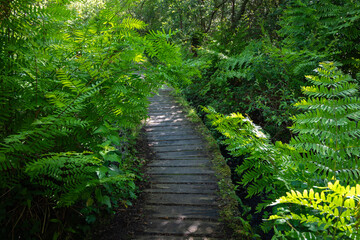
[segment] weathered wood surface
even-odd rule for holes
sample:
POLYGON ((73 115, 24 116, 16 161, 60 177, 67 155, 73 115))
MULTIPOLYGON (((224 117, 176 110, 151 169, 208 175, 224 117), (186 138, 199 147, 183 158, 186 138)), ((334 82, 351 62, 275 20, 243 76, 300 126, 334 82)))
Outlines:
POLYGON ((202 237, 194 237, 190 236, 188 237, 184 236, 178 237, 174 236, 158 235, 142 235, 144 236, 139 236, 138 235, 137 240, 225 240, 222 238, 202 237))
POLYGON ((181 139, 177 140, 176 139, 174 140, 156 141, 152 141, 150 144, 150 146, 178 146, 195 145, 202 145, 203 143, 204 142, 200 139, 184 139, 186 140, 181 139))
POLYGON ((210 166, 210 164, 208 160, 206 159, 198 159, 194 160, 188 159, 174 159, 176 160, 171 159, 169 160, 154 161, 148 164, 149 167, 155 167, 153 166, 164 167, 182 167, 189 166, 187 167, 202 166, 210 166))
POLYGON ((139 233, 136 239, 141 240, 175 240, 186 239, 199 240, 224 239, 222 233, 223 225, 218 221, 219 217, 217 197, 217 183, 203 140, 196 132, 192 124, 186 117, 182 109, 169 94, 170 89, 161 89, 158 94, 150 99, 151 103, 149 107, 149 118, 145 127, 150 147, 155 152, 155 159, 147 165, 147 173, 150 177, 149 188, 145 190, 146 196, 144 205, 146 220, 143 232, 139 233))
POLYGON ((153 175, 151 178, 151 182, 156 183, 193 183, 200 184, 204 183, 209 184, 216 184, 216 178, 212 175, 153 175))
POLYGON ((185 193, 190 194, 188 193, 207 194, 213 194, 217 187, 212 184, 203 185, 205 184, 184 183, 170 184, 155 183, 150 185, 150 188, 149 188, 145 190, 146 192, 157 193, 185 193))

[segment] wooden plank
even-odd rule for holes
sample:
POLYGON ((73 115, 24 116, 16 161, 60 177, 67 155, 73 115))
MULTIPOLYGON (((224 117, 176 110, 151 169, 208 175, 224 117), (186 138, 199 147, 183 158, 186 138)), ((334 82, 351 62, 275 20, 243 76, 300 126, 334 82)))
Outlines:
POLYGON ((175 110, 175 111, 182 110, 182 107, 178 105, 169 103, 161 103, 159 104, 150 104, 148 109, 151 110, 153 110, 164 109, 168 111, 175 110))
POLYGON ((172 116, 183 113, 185 112, 181 110, 173 111, 162 111, 158 110, 160 111, 153 111, 149 112, 149 114, 147 115, 152 116, 165 116, 167 117, 172 116))
POLYGON ((180 108, 173 108, 175 109, 167 108, 154 108, 152 109, 148 109, 148 115, 153 116, 151 115, 156 115, 161 114, 159 115, 168 114, 172 115, 175 114, 184 113, 184 111, 180 108))
POLYGON ((166 95, 168 94, 163 94, 159 93, 159 95, 155 95, 155 96, 149 98, 149 101, 153 102, 164 103, 174 102, 173 98, 169 96, 166 95))
POLYGON ((154 155, 158 158, 161 159, 179 159, 188 158, 190 157, 195 159, 198 158, 202 158, 207 157, 206 152, 198 150, 196 151, 192 151, 174 152, 158 152, 154 155))
POLYGON ((149 144, 149 146, 169 146, 177 146, 192 145, 196 145, 205 144, 203 143, 205 142, 200 139, 193 139, 185 140, 173 139, 175 140, 161 141, 151 141, 149 144))
POLYGON ((217 206, 216 200, 217 196, 208 194, 207 195, 201 194, 184 194, 162 193, 163 194, 156 193, 148 193, 147 197, 146 198, 146 202, 147 204, 168 205, 187 205, 198 206, 202 205, 211 206, 209 205, 217 206))
POLYGON ((183 140, 200 139, 201 139, 199 136, 191 134, 192 135, 186 134, 186 132, 183 133, 178 135, 170 134, 172 133, 168 134, 164 133, 165 134, 156 134, 149 132, 147 134, 147 138, 151 143, 151 141, 155 142, 162 141, 183 140))
POLYGON ((136 236, 135 240, 225 240, 222 238, 217 238, 202 236, 204 237, 198 237, 188 236, 190 237, 182 236, 181 237, 174 235, 154 235, 150 234, 148 235, 144 235, 136 236))
POLYGON ((211 219, 215 220, 219 218, 219 214, 216 207, 206 206, 175 206, 153 205, 147 205, 144 207, 147 216, 151 216, 151 218, 174 219, 211 219))
POLYGON ((168 126, 147 127, 143 129, 147 132, 151 132, 158 133, 156 132, 163 133, 170 132, 174 132, 178 134, 182 134, 184 132, 189 132, 189 134, 194 134, 194 128, 190 125, 172 125, 168 126))
POLYGON ((153 183, 198 183, 202 184, 203 183, 205 184, 216 183, 216 178, 212 175, 152 175, 150 181, 153 183))
POLYGON ((174 102, 173 97, 168 95, 168 93, 164 92, 160 92, 159 90, 158 94, 155 95, 151 97, 149 97, 149 100, 152 102, 162 102, 160 101, 165 100, 164 102, 168 102, 169 99, 171 101, 169 102, 174 102))
POLYGON ((217 190, 217 185, 215 184, 205 184, 207 185, 201 184, 192 184, 188 183, 178 184, 164 184, 159 183, 155 184, 151 184, 149 189, 145 189, 145 192, 158 193, 195 193, 208 194, 212 194, 216 192, 217 190))
POLYGON ((191 145, 184 145, 166 146, 153 146, 152 149, 153 151, 158 152, 175 152, 190 151, 194 151, 201 150, 205 148, 205 145, 201 144, 195 144, 191 145))
POLYGON ((189 138, 187 137, 192 137, 192 135, 197 135, 194 132, 194 130, 182 130, 184 131, 178 130, 174 130, 176 131, 171 131, 153 132, 151 131, 147 132, 147 137, 150 138, 155 138, 163 136, 184 136, 185 139, 189 138))
POLYGON ((147 226, 145 228, 145 233, 162 234, 176 234, 186 236, 192 236, 213 235, 217 235, 221 232, 222 228, 221 224, 216 222, 195 220, 164 220, 154 219, 149 221, 147 226))
POLYGON ((193 128, 193 125, 187 121, 188 122, 178 122, 169 121, 165 122, 158 122, 147 124, 147 127, 146 125, 145 129, 150 128, 159 128, 172 127, 176 127, 180 126, 193 128))
MULTIPOLYGON (((173 106, 182 107, 179 104, 173 101, 167 102, 154 101, 150 103, 149 106, 149 107, 158 106, 173 106)), ((168 99, 170 100, 169 97, 168 99)))
POLYGON ((168 106, 162 105, 150 105, 148 109, 149 114, 150 113, 152 112, 165 111, 169 112, 170 111, 177 111, 182 110, 182 108, 176 105, 173 105, 169 104, 168 106))
POLYGON ((186 119, 186 118, 185 114, 175 114, 171 115, 167 115, 169 116, 163 115, 156 115, 148 116, 147 120, 150 121, 167 121, 179 119, 179 118, 186 119))
POLYGON ((211 166, 211 164, 209 160, 207 159, 189 160, 191 159, 177 159, 173 160, 154 160, 146 165, 149 167, 153 167, 157 166, 166 167, 166 166, 171 167, 177 167, 196 166, 211 166))
POLYGON ((186 123, 189 121, 184 117, 180 117, 178 118, 162 118, 148 119, 146 122, 147 126, 161 125, 165 125, 171 123, 186 123))
POLYGON ((164 121, 152 122, 148 122, 146 127, 145 128, 159 127, 170 126, 189 126, 190 124, 189 122, 185 120, 185 123, 184 120, 178 121, 172 120, 170 121, 164 121))
POLYGON ((179 107, 179 104, 173 101, 169 102, 162 102, 158 101, 154 101, 149 104, 150 105, 154 105, 159 104, 163 105, 163 104, 167 105, 165 104, 170 105, 178 105, 179 107))
POLYGON ((145 210, 147 224, 144 231, 134 239, 159 240, 178 240, 182 239, 201 240, 221 239, 222 224, 215 221, 219 218, 217 202, 217 181, 214 175, 214 171, 210 168, 211 164, 202 139, 193 128, 193 124, 188 121, 181 106, 174 102, 173 97, 169 95, 170 88, 159 89, 158 95, 150 97, 149 116, 145 129, 147 133, 150 148, 155 152, 156 159, 148 164, 147 173, 149 174, 150 188, 146 189, 145 210))
POLYGON ((177 117, 179 118, 156 118, 150 119, 149 117, 146 121, 146 126, 149 126, 157 124, 172 123, 183 123, 189 120, 187 120, 181 117, 177 117))
POLYGON ((196 174, 200 175, 209 174, 214 174, 214 171, 212 170, 208 167, 151 167, 147 168, 146 172, 151 175, 168 174, 179 174, 183 175, 196 174))

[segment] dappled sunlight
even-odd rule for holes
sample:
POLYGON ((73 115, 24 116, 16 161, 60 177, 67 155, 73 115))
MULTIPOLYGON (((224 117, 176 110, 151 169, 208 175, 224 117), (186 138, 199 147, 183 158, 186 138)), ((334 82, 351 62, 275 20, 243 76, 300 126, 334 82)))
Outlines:
POLYGON ((167 92, 159 90, 159 95, 150 99, 149 118, 144 129, 149 140, 149 145, 156 158, 149 163, 145 173, 149 175, 150 186, 145 190, 146 194, 145 209, 148 223, 141 239, 205 239, 209 236, 213 237, 221 236, 222 224, 218 222, 219 217, 216 191, 217 187, 213 169, 210 166, 210 160, 202 137, 196 134, 195 128, 184 115, 180 115, 182 108, 176 105, 167 92), (170 238, 158 237, 148 238, 156 234, 170 238))

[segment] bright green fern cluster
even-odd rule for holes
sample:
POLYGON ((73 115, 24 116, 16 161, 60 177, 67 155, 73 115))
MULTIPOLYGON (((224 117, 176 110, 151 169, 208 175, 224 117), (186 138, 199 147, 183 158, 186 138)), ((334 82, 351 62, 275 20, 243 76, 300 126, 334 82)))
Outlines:
MULTIPOLYGON (((283 169, 291 166, 289 158, 285 153, 288 149, 288 147, 279 142, 274 145, 271 143, 268 137, 259 126, 255 125, 250 119, 238 113, 234 113, 228 116, 217 113, 213 108, 209 107, 204 109, 212 123, 226 138, 223 143, 227 145, 227 150, 235 157, 244 156, 242 164, 238 165, 235 171, 241 178, 239 184, 246 188, 247 192, 247 197, 252 197, 255 195, 261 196, 265 193, 275 193, 280 189, 285 187, 284 180, 282 175, 283 169)), ((261 210, 263 206, 259 206, 257 210, 261 210)))
MULTIPOLYGON (((360 239, 360 233, 359 229, 360 219, 359 209, 360 193, 360 185, 358 184, 352 187, 348 185, 345 187, 340 184, 339 181, 335 181, 335 183, 329 182, 327 187, 318 187, 319 191, 316 189, 305 190, 302 192, 292 190, 291 192, 287 192, 285 196, 281 197, 275 201, 272 205, 283 204, 294 204, 308 208, 307 212, 298 214, 293 212, 274 215, 270 216, 269 220, 275 220, 284 219, 291 225, 290 221, 296 220, 304 223, 313 224, 325 232, 323 235, 326 240, 327 235, 334 236, 336 238, 345 237, 349 239, 360 239)), ((290 237, 292 235, 305 236, 305 234, 299 233, 294 227, 288 232, 281 236, 286 236, 290 237)), ((315 239, 317 235, 308 232, 308 235, 315 239)))

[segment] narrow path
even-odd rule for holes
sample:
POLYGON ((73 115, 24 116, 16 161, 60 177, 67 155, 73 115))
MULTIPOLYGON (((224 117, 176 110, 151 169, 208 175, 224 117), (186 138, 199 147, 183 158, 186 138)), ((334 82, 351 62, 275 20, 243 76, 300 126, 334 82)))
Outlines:
POLYGON ((162 89, 157 96, 151 98, 151 104, 149 108, 149 119, 145 125, 150 146, 155 153, 155 159, 148 166, 147 172, 150 176, 150 187, 146 189, 145 212, 146 220, 144 230, 136 239, 141 240, 174 240, 187 239, 191 240, 222 239, 222 224, 218 222, 217 189, 217 185, 214 173, 210 166, 211 162, 207 155, 202 138, 198 136, 192 125, 186 118, 182 109, 169 94, 170 89, 162 89))

